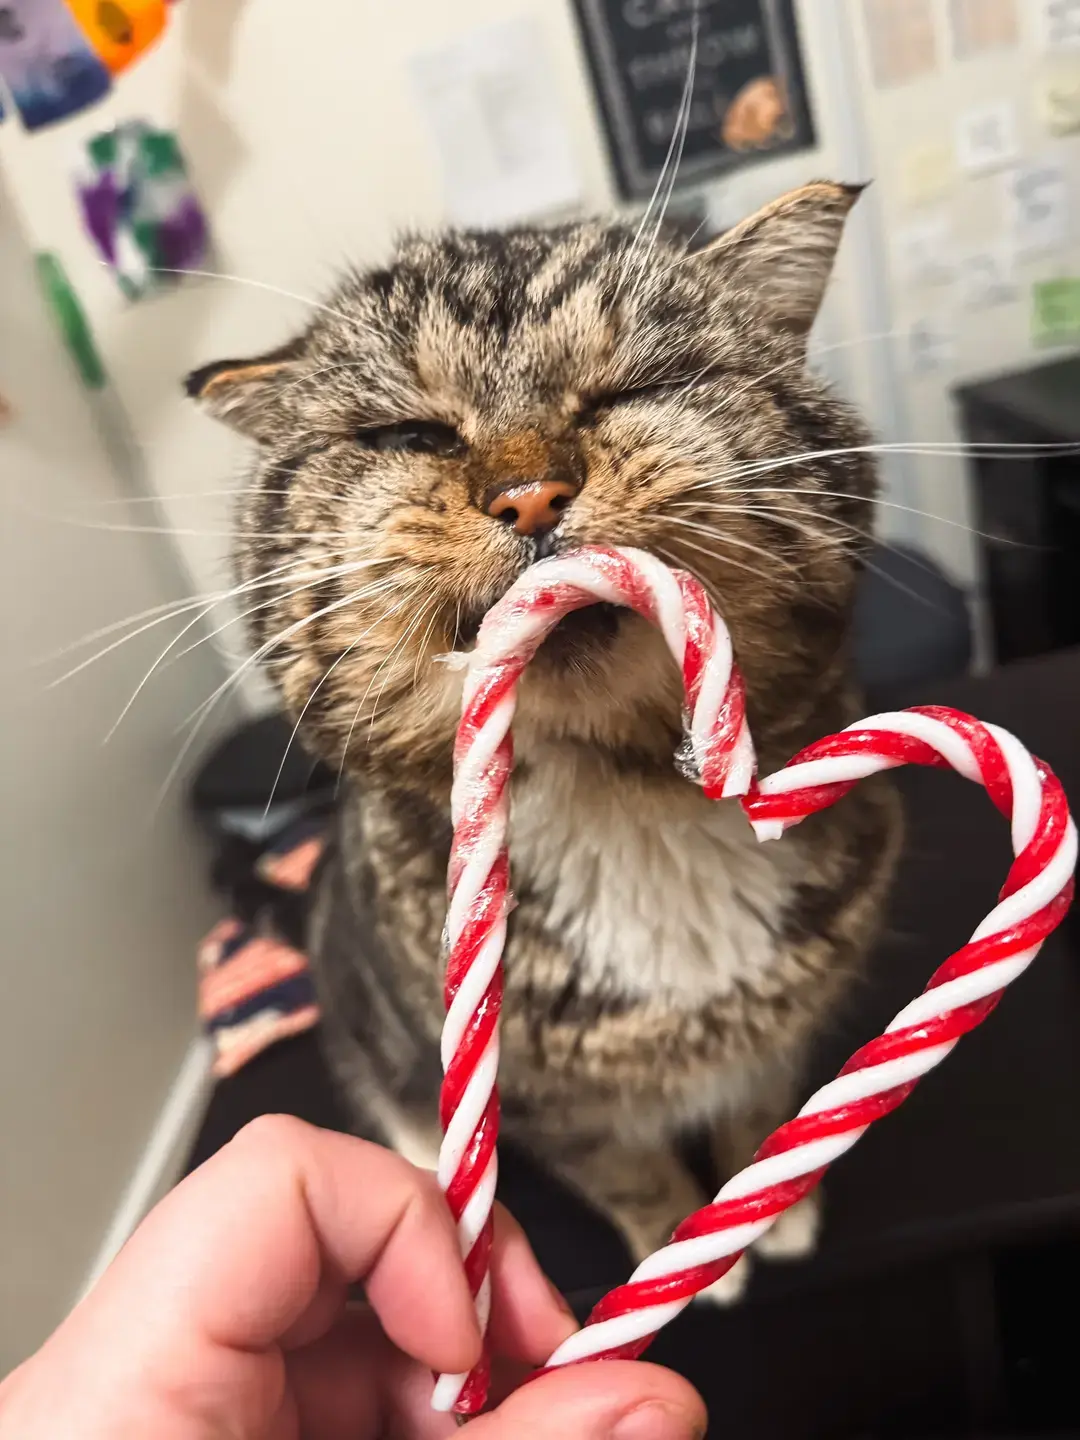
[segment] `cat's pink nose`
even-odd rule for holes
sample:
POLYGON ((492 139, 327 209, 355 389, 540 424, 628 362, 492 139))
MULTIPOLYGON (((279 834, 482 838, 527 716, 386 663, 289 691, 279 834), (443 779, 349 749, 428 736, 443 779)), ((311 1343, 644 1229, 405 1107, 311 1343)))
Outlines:
POLYGON ((486 503, 485 508, 488 515, 509 525, 519 534, 533 536, 545 533, 555 528, 567 506, 577 493, 577 487, 568 480, 546 480, 510 484, 498 490, 486 503))

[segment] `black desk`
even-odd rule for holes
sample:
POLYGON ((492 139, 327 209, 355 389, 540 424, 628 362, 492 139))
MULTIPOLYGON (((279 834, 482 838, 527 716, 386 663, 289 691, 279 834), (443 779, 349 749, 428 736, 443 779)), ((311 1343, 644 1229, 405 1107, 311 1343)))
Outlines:
MULTIPOLYGON (((685 1371, 708 1398, 716 1435, 775 1439, 972 1434, 971 1427, 1009 1421, 1018 1435, 1041 1420, 1080 1434, 1080 1403, 1073 1380, 1080 1321, 1073 1324, 1080 1282, 1080 942, 1075 914, 1047 944, 1033 968, 1011 988, 997 1011, 906 1102, 838 1162, 826 1183, 827 1220, 820 1250, 810 1262, 788 1267, 758 1265, 747 1299, 730 1313, 692 1308, 654 1344, 651 1357, 685 1371), (1059 1329, 1045 1328, 1044 1315, 1057 1296, 1059 1329)), ((908 814, 908 842, 885 939, 846 1014, 820 1048, 813 1081, 826 1080, 853 1049, 876 1034, 991 908, 1009 862, 1007 828, 980 789, 950 774, 911 769, 900 773, 908 814)), ((1080 650, 1006 667, 985 678, 934 683, 918 693, 874 696, 875 709, 919 703, 948 703, 1010 728, 1054 767, 1080 807, 1080 650)), ((510 1153, 504 1156, 501 1197, 523 1222, 547 1270, 581 1310, 627 1273, 628 1263, 613 1232, 571 1198, 510 1153)), ((270 1051, 218 1089, 193 1161, 214 1150, 254 1113, 279 1108, 337 1127, 342 1119, 310 1036, 270 1051)))
POLYGON ((1080 356, 1072 356, 963 387, 954 392, 964 433, 970 445, 976 525, 982 533, 983 578, 991 617, 996 658, 1001 663, 1080 643, 1080 356))

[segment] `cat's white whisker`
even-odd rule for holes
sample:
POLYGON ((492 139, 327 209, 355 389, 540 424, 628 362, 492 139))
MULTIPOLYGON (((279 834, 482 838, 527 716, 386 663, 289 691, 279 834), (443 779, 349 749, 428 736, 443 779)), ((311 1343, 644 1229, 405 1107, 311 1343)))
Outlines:
POLYGON ((200 500, 224 498, 235 498, 247 493, 253 493, 280 496, 287 496, 293 492, 285 488, 273 489, 256 483, 248 486, 214 490, 197 491, 124 497, 88 502, 91 509, 123 507, 133 505, 171 503, 177 503, 190 500, 200 500))
MULTIPOLYGON (((48 689, 60 685, 139 635, 161 624, 201 607, 208 613, 219 603, 226 603, 251 590, 289 582, 294 576, 291 572, 304 562, 291 561, 240 585, 208 596, 204 594, 184 601, 172 602, 163 607, 155 607, 151 613, 154 617, 92 655, 49 683, 48 689)), ((49 658, 56 659, 60 656, 128 625, 131 620, 121 620, 69 645, 49 658)), ((309 573, 314 578, 328 575, 326 568, 309 573)), ((335 573, 343 573, 340 567, 333 567, 335 573)))
POLYGON ((312 309, 339 319, 361 333, 374 333, 360 319, 316 300, 273 284, 252 278, 208 270, 174 269, 167 267, 155 267, 156 273, 193 277, 243 285, 279 296, 300 303, 312 309))
MULTIPOLYGON (((342 749, 335 788, 339 789, 344 775, 344 771, 351 745, 353 734, 373 685, 379 674, 407 638, 417 620, 425 614, 428 606, 435 603, 433 599, 429 599, 421 607, 417 614, 373 674, 353 714, 342 749)), ((370 720, 374 721, 375 716, 374 709, 370 720)))
POLYGON ((673 524, 696 531, 721 540, 727 545, 732 545, 760 556, 770 563, 797 573, 798 567, 785 560, 770 553, 761 546, 726 533, 716 527, 712 527, 680 517, 669 515, 665 518, 673 524))
POLYGON ((398 657, 403 651, 408 640, 417 630, 431 609, 435 609, 438 603, 437 597, 430 597, 421 607, 375 672, 362 700, 361 705, 365 702, 377 676, 385 670, 384 678, 374 701, 369 719, 369 736, 379 710, 379 706, 386 687, 390 680, 398 657))
POLYGON ((708 412, 710 418, 720 413, 748 391, 775 375, 793 368, 804 369, 809 359, 815 359, 826 354, 864 344, 891 340, 907 333, 903 327, 897 327, 886 331, 868 332, 861 335, 825 344, 815 344, 808 346, 806 352, 800 352, 759 375, 754 376, 735 390, 724 395, 717 407, 708 412))
POLYGON ((351 593, 299 620, 276 634, 250 654, 181 725, 181 729, 188 724, 192 727, 162 784, 154 810, 159 809, 176 779, 181 772, 189 754, 217 705, 251 668, 272 652, 275 647, 310 624, 355 602, 361 592, 351 593))
POLYGON ((354 370, 365 368, 364 363, 359 361, 342 362, 322 367, 314 371, 306 372, 282 388, 279 393, 281 397, 302 386, 326 374, 347 369, 354 370))
POLYGON ((265 818, 271 807, 289 755, 307 713, 316 696, 334 671, 360 644, 371 632, 374 628, 407 603, 407 596, 360 633, 326 669, 310 693, 307 700, 298 715, 285 746, 281 760, 275 775, 263 813, 265 818))
POLYGON ((695 5, 692 22, 692 37, 687 76, 674 132, 678 135, 678 144, 648 245, 639 263, 643 273, 653 252, 667 213, 678 176, 687 137, 696 77, 700 24, 700 17, 697 3, 695 5))
POLYGON ((433 606, 431 617, 417 648, 417 654, 413 672, 412 684, 415 689, 419 682, 419 669, 426 656, 426 650, 433 630, 439 618, 439 606, 433 606))
MULTIPOLYGON (((272 578, 301 568, 310 561, 290 561, 253 576, 242 584, 215 591, 205 591, 154 606, 144 611, 119 619, 86 634, 43 656, 35 664, 50 663, 90 643, 147 619, 160 616, 164 620, 203 606, 227 601, 246 590, 289 581, 272 578)), ((349 553, 344 549, 332 553, 349 553)))
POLYGON ((829 515, 817 515, 812 512, 800 512, 796 515, 777 506, 748 506, 735 503, 727 504, 708 504, 694 507, 694 513, 729 514, 740 516, 753 515, 783 523, 820 542, 831 542, 841 545, 845 543, 841 537, 828 535, 807 522, 815 519, 829 522, 842 527, 870 540, 875 538, 871 532, 829 515))
MULTIPOLYGON (((178 651, 175 658, 180 660, 205 643, 211 642, 226 630, 244 621, 254 614, 275 606, 288 598, 323 585, 330 576, 324 574, 306 583, 286 591, 230 617, 220 625, 178 651)), ((104 738, 103 744, 109 742, 135 703, 139 695, 181 640, 206 617, 211 606, 197 615, 174 636, 159 654, 136 686, 132 694, 104 738)), ((341 573, 352 573, 353 569, 367 568, 362 562, 356 566, 346 567, 341 573)), ((366 593, 374 592, 382 582, 377 582, 366 593)), ((356 594, 357 600, 363 596, 356 594)))
MULTIPOLYGON (((751 513, 766 515, 778 523, 784 523, 797 529, 817 543, 830 546, 835 549, 848 549, 847 543, 842 537, 831 536, 808 525, 803 525, 779 510, 731 506, 718 508, 730 509, 734 513, 746 514, 751 513)), ((941 608, 931 600, 871 560, 868 555, 863 554, 860 558, 861 565, 889 585, 929 608, 941 608)), ((855 533, 868 541, 881 544, 872 533, 852 525, 833 516, 822 516, 821 518, 855 533)), ((906 557, 919 568, 929 573, 934 573, 933 567, 918 557, 905 553, 906 557)), ((723 532, 705 527, 698 527, 719 538, 724 538, 723 532)))
MULTIPOLYGON (((999 542, 1004 538, 932 512, 875 496, 867 496, 864 503, 912 514, 962 531, 978 538, 999 542)), ((747 495, 767 495, 771 496, 802 495, 851 500, 853 496, 848 492, 808 487, 789 487, 783 484, 775 486, 761 487, 749 489, 732 489, 727 492, 730 496, 747 495)), ((706 509, 708 502, 677 502, 695 510, 706 509)), ((1022 547, 1023 542, 1008 542, 1022 547)))
MULTIPOLYGON (((869 543, 896 551, 897 547, 868 529, 827 512, 800 511, 798 516, 781 507, 709 504, 703 507, 710 513, 719 512, 760 516, 796 529, 818 543, 832 544, 839 548, 846 548, 847 542, 840 536, 830 535, 805 522, 810 519, 839 528, 869 543)), ((905 558, 918 568, 930 574, 935 573, 933 565, 916 554, 904 550, 905 558)))
POLYGON ((679 106, 665 159, 651 195, 628 250, 625 263, 625 275, 630 278, 636 269, 639 286, 645 279, 647 261, 652 252, 663 222, 680 165, 688 127, 696 70, 699 29, 699 10, 695 0, 693 16, 693 33, 685 80, 679 106), (659 199, 660 205, 659 216, 644 254, 639 253, 644 234, 659 199))
POLYGON ((237 528, 226 530, 210 530, 202 528, 127 524, 81 520, 61 515, 41 516, 75 528, 113 533, 152 534, 178 537, 319 540, 355 538, 353 533, 345 530, 329 531, 288 531, 282 530, 262 531, 237 528))
MULTIPOLYGON (((715 562, 735 567, 769 583, 777 583, 777 576, 736 560, 729 556, 703 546, 683 536, 679 535, 672 537, 678 546, 685 547, 707 556, 715 562)), ((770 564, 774 563, 773 557, 769 556, 770 564)))
MULTIPOLYGON (((226 630, 255 614, 271 608, 296 595, 315 589, 333 579, 365 570, 390 561, 374 559, 360 562, 353 562, 309 577, 306 582, 282 593, 273 596, 231 616, 215 629, 178 652, 176 659, 181 659, 204 642, 215 638, 226 630)), ((387 577, 376 581, 364 592, 357 594, 357 599, 393 583, 393 577, 387 577)))
POLYGON ((871 442, 859 445, 805 451, 779 457, 769 457, 734 467, 699 482, 691 489, 699 489, 747 478, 753 478, 780 469, 817 460, 839 458, 852 455, 905 454, 934 458, 941 456, 963 457, 974 454, 982 458, 1024 458, 1023 452, 1032 451, 1032 459, 1037 455, 1068 457, 1080 454, 1080 446, 1074 442, 1050 442, 1041 450, 1019 444, 1013 449, 1006 450, 999 445, 983 448, 963 442, 871 442))

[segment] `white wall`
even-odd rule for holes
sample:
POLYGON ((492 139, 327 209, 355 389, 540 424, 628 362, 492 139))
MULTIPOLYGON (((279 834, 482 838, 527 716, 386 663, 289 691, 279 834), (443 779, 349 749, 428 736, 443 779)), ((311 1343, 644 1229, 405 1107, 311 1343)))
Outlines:
POLYGON ((432 142, 413 100, 402 66, 419 41, 429 47, 465 28, 527 9, 538 17, 553 58, 592 206, 606 205, 606 177, 567 10, 561 3, 507 4, 505 0, 415 0, 394 6, 373 0, 334 4, 332 22, 304 18, 289 0, 199 0, 177 7, 165 42, 123 78, 107 104, 51 132, 25 137, 9 124, 0 133, 0 157, 34 243, 59 249, 93 322, 110 370, 144 448, 149 483, 165 500, 172 524, 211 533, 179 537, 200 588, 216 589, 224 579, 226 504, 219 492, 238 474, 245 450, 233 437, 195 413, 181 398, 178 380, 197 363, 278 342, 303 321, 306 305, 271 292, 276 288, 310 298, 326 293, 342 260, 377 261, 399 227, 439 224, 443 203, 432 142), (69 180, 78 140, 118 118, 140 114, 178 128, 214 230, 217 269, 256 283, 188 282, 177 293, 130 306, 123 301, 80 228, 69 180))
MULTIPOLYGON (((894 346, 899 430, 887 438, 918 444, 961 441, 950 391, 955 385, 1050 360, 1054 353, 1034 350, 1030 336, 1031 284, 1061 275, 1080 276, 1080 134, 1052 138, 1038 121, 1038 89, 1044 77, 1078 63, 1076 52, 1049 55, 1043 47, 1039 19, 1045 0, 1016 0, 1019 44, 963 59, 954 56, 947 0, 930 0, 939 62, 935 70, 892 88, 876 88, 871 74, 865 8, 855 0, 845 0, 866 148, 874 156, 875 198, 881 219, 883 277, 897 334, 894 346), (966 111, 999 101, 1009 102, 1015 117, 1018 157, 1051 159, 1067 173, 1071 193, 1073 229, 1065 247, 1015 259, 1015 300, 983 309, 966 308, 960 283, 912 283, 899 258, 904 230, 929 222, 941 225, 940 259, 947 268, 968 254, 1009 242, 1001 169, 967 177, 955 163, 956 122, 966 111), (939 371, 918 375, 906 363, 906 335, 913 323, 930 316, 954 336, 954 353, 939 371), (913 204, 904 176, 913 152, 925 147, 943 150, 954 171, 942 195, 913 204)), ((976 538, 964 528, 974 523, 966 460, 958 453, 919 457, 908 464, 911 487, 906 502, 943 518, 945 523, 923 522, 913 528, 921 543, 938 556, 961 582, 975 583, 978 569, 976 538)))
MULTIPOLYGON (((184 405, 177 378, 198 362, 275 342, 303 319, 303 298, 325 294, 341 261, 377 262, 402 226, 437 226, 445 214, 436 151, 406 69, 411 55, 495 21, 528 14, 540 26, 583 179, 583 209, 604 211, 614 203, 604 148, 569 0, 357 0, 323 8, 318 24, 301 19, 290 0, 199 0, 177 8, 165 43, 123 77, 108 104, 57 129, 28 139, 12 123, 0 129, 0 157, 34 242, 59 249, 87 305, 116 383, 145 450, 148 483, 165 501, 179 538, 198 583, 209 590, 225 582, 227 507, 221 492, 242 472, 243 446, 184 405), (115 118, 141 114, 179 129, 211 218, 220 270, 241 280, 189 282, 174 294, 130 307, 122 300, 80 228, 69 183, 77 140, 115 118)), ((949 139, 960 107, 999 95, 1015 95, 1027 153, 1046 145, 1033 126, 1031 85, 1040 63, 1034 32, 1035 0, 1020 2, 1024 31, 1022 48, 956 64, 949 61, 945 0, 932 0, 943 61, 933 74, 887 92, 875 89, 868 70, 862 0, 800 0, 797 7, 819 140, 816 150, 756 165, 704 190, 716 217, 730 220, 790 186, 820 175, 877 181, 855 210, 818 340, 831 349, 822 361, 862 408, 883 440, 906 441, 957 439, 947 389, 955 381, 1022 363, 1030 357, 1025 307, 958 315, 956 361, 941 374, 915 379, 905 371, 904 346, 882 338, 936 307, 957 312, 955 295, 918 293, 890 271, 890 241, 915 215, 904 209, 900 174, 906 150, 921 137, 949 139)), ((975 549, 963 530, 970 511, 963 463, 896 456, 883 462, 887 499, 941 514, 954 525, 928 523, 900 509, 879 516, 885 535, 916 539, 967 584, 975 575, 975 549)), ((972 242, 993 222, 994 176, 957 190, 958 243, 972 242)), ((1053 142, 1080 184, 1080 139, 1053 142)), ((1040 262, 1050 274, 1061 256, 1040 262)))
MULTIPOLYGON (((340 261, 376 262, 402 226, 438 226, 444 213, 436 151, 405 69, 410 55, 480 26, 521 14, 535 17, 544 38, 583 180, 583 209, 606 210, 613 202, 603 146, 569 0, 404 0, 396 6, 373 0, 323 7, 319 24, 305 20, 288 0, 196 0, 177 8, 165 43, 123 78, 108 104, 54 131, 27 139, 8 124, 0 134, 0 156, 34 240, 59 250, 90 312, 111 372, 145 449, 148 483, 163 498, 174 526, 208 532, 178 537, 201 588, 222 584, 226 501, 218 492, 238 474, 244 447, 183 404, 176 380, 196 363, 277 342, 304 316, 304 304, 271 292, 273 287, 311 298, 326 292, 340 261), (77 140, 117 117, 140 114, 178 127, 213 225, 219 270, 252 282, 189 282, 174 294, 129 307, 79 228, 69 178, 77 140)), ((710 190, 717 214, 730 219, 791 186, 821 175, 866 179, 871 161, 860 146, 846 58, 837 48, 836 9, 806 0, 799 7, 820 144, 816 151, 768 162, 710 190)), ((829 361, 876 424, 889 430, 891 384, 879 348, 852 342, 869 323, 880 327, 885 288, 874 246, 871 198, 856 213, 820 339, 840 345, 829 361)))
MULTIPOLYGON (((46 658, 104 624, 184 596, 174 557, 161 537, 84 526, 141 524, 147 507, 124 504, 124 478, 100 440, 88 406, 39 302, 26 250, 0 185, 0 391, 13 410, 0 432, 0 672, 4 679, 3 759, 0 763, 0 914, 3 920, 4 993, 0 1013, 0 1290, 0 1375, 39 1342, 76 1297, 119 1208, 195 1036, 194 947, 217 913, 203 882, 208 857, 185 825, 181 784, 158 797, 178 749, 175 727, 218 683, 222 668, 205 645, 147 689, 107 747, 101 741, 163 642, 154 631, 52 690, 46 687, 66 666, 46 658)), ((71 654, 71 663, 94 651, 90 645, 71 654)), ((190 1072, 197 1093, 200 1065, 190 1072)))

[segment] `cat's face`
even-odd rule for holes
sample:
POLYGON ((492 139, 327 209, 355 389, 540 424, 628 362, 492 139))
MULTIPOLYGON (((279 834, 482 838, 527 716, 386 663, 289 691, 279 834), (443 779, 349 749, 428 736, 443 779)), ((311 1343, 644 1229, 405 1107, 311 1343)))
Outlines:
MULTIPOLYGON (((485 610, 537 556, 591 543, 640 546, 704 579, 731 626, 754 700, 766 698, 770 675, 811 678, 825 631, 834 650, 850 596, 855 531, 873 481, 862 457, 832 456, 764 469, 787 456, 857 446, 863 432, 804 370, 805 336, 818 306, 854 191, 822 183, 793 193, 696 255, 674 240, 605 223, 405 241, 388 268, 347 278, 295 344, 260 360, 212 365, 190 377, 189 391, 260 444, 259 460, 238 519, 236 550, 257 641, 309 743, 334 765, 446 768, 461 680, 434 657, 468 645, 485 610)), ((567 619, 543 646, 522 687, 521 733, 667 754, 679 717, 678 676, 660 641, 636 615, 591 608, 567 619)))

